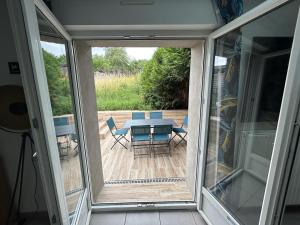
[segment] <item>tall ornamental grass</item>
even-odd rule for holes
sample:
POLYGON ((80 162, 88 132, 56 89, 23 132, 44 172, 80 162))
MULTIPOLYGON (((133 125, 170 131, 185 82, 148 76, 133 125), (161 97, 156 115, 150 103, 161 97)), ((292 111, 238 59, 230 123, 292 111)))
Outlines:
POLYGON ((97 108, 99 111, 110 110, 147 110, 151 108, 144 102, 143 97, 139 83, 138 75, 132 75, 128 76, 124 75, 119 76, 113 75, 102 75, 100 76, 95 76, 95 84, 96 94, 97 108))

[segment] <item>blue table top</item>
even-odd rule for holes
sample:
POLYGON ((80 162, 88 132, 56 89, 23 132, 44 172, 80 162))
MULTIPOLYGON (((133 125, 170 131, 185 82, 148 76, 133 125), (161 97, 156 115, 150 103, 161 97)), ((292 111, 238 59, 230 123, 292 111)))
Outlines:
POLYGON ((176 122, 172 119, 137 119, 135 120, 127 120, 124 125, 123 128, 131 129, 130 128, 131 126, 135 126, 150 125, 152 128, 155 125, 168 125, 177 126, 176 122))
POLYGON ((75 126, 74 124, 71 124, 67 125, 55 126, 56 135, 57 137, 64 136, 71 134, 75 134, 76 133, 75 130, 75 126))

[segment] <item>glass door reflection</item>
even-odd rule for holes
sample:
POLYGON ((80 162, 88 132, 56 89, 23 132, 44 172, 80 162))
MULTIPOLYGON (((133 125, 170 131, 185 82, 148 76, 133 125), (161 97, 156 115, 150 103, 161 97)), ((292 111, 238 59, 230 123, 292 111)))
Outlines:
POLYGON ((215 54, 212 78, 212 85, 209 126, 208 144, 204 185, 206 189, 235 219, 239 224, 252 225, 258 224, 260 216, 261 209, 277 126, 291 49, 299 5, 299 1, 294 1, 274 11, 220 37, 215 40, 215 54), (280 29, 284 27, 289 29, 280 29))
POLYGON ((75 214, 77 205, 84 189, 80 151, 79 135, 76 120, 75 106, 72 85, 72 79, 68 53, 67 42, 43 15, 37 10, 40 37, 43 57, 47 79, 48 88, 49 92, 56 135, 57 144, 59 153, 65 194, 70 220, 71 222, 75 214))

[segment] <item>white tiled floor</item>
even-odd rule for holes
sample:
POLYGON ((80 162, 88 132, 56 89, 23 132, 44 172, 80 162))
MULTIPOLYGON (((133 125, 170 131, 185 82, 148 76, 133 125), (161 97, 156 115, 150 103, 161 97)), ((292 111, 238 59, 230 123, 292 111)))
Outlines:
POLYGON ((172 211, 160 211, 138 212, 127 212, 105 213, 98 213, 93 214, 91 220, 90 225, 206 225, 206 224, 197 211, 182 211, 174 210, 172 211))

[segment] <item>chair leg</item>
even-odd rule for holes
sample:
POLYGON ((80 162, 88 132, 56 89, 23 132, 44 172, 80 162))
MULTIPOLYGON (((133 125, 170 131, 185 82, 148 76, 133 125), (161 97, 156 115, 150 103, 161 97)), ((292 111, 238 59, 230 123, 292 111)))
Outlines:
POLYGON ((171 140, 168 142, 169 152, 170 158, 171 156, 171 143, 170 145, 171 141, 171 140))
POLYGON ((124 134, 123 138, 128 142, 130 142, 126 137, 124 134))
POLYGON ((181 142, 185 141, 186 143, 185 137, 187 136, 187 132, 184 136, 182 136, 179 134, 176 135, 178 136, 182 139, 174 146, 176 148, 181 142))
POLYGON ((130 142, 126 137, 125 135, 121 135, 123 136, 119 139, 122 140, 120 139, 125 139, 126 142, 130 142))
POLYGON ((114 135, 115 141, 112 147, 111 148, 111 149, 118 143, 123 146, 123 147, 127 149, 127 148, 124 144, 119 141, 123 138, 125 137, 121 136, 120 136, 116 138, 114 135))

